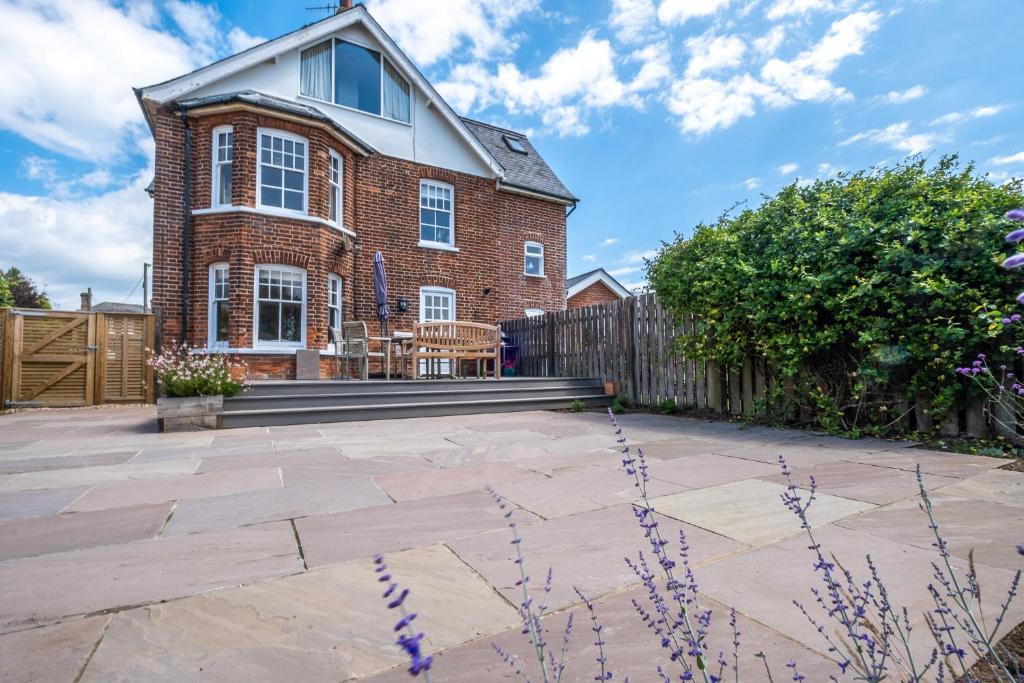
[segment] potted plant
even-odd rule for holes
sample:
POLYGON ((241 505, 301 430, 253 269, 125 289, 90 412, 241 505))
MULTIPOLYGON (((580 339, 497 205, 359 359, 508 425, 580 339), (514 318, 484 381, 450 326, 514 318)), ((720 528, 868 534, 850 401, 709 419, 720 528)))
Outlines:
POLYGON ((222 423, 223 399, 240 393, 245 386, 245 364, 230 359, 226 354, 198 352, 184 345, 165 350, 151 361, 161 394, 157 402, 158 425, 161 431, 185 431, 220 428, 222 423))

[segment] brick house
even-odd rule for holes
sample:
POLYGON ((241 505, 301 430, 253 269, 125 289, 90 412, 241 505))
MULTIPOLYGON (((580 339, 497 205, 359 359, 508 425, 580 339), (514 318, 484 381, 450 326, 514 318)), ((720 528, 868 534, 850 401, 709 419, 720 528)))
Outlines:
POLYGON ((577 201, 523 134, 458 116, 363 7, 348 1, 333 16, 177 78, 135 90, 155 141, 152 307, 159 316, 162 344, 179 343, 244 355, 254 377, 294 377, 296 348, 329 350, 328 329, 343 319, 366 321, 373 335, 378 331, 372 280, 372 258, 380 250, 388 270, 391 329, 409 330, 416 321, 452 319, 491 323, 524 315, 527 309, 550 311, 565 309, 566 222, 577 201))
POLYGON ((578 308, 625 299, 632 296, 632 293, 601 267, 566 280, 566 287, 567 307, 571 309, 578 308))

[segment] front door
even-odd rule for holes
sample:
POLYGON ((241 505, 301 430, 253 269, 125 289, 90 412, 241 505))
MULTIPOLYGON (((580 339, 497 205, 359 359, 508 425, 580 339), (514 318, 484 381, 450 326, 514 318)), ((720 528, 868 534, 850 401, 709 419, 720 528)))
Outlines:
MULTIPOLYGON (((455 321, 455 291, 447 288, 425 287, 420 289, 420 322, 455 321)), ((452 374, 452 368, 451 361, 443 359, 421 360, 419 370, 420 376, 443 376, 452 374)))

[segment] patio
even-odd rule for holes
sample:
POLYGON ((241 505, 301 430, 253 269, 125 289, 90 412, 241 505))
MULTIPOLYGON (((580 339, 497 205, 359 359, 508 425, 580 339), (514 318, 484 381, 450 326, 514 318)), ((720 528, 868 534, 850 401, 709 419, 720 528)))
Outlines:
MULTIPOLYGON (((621 560, 644 546, 641 532, 628 508, 635 491, 622 471, 606 416, 596 413, 527 412, 165 434, 154 434, 152 407, 40 411, 0 416, 0 663, 4 681, 283 681, 407 681, 369 558, 382 551, 396 578, 412 590, 410 601, 429 651, 442 651, 432 671, 434 681, 499 681, 512 675, 492 650, 492 641, 521 655, 530 650, 517 628, 515 575, 504 520, 482 487, 488 482, 517 505, 528 569, 537 582, 553 566, 552 615, 544 620, 557 639, 569 612, 577 613, 567 681, 592 681, 596 648, 572 585, 596 602, 616 680, 652 681, 660 648, 629 602, 645 592, 621 560)), ((653 501, 669 538, 686 529, 703 596, 717 609, 710 636, 715 648, 731 648, 726 605, 738 609, 745 680, 759 680, 753 653, 764 650, 780 678, 790 659, 810 681, 825 680, 836 668, 824 659, 821 639, 791 603, 794 598, 810 603, 811 558, 794 517, 781 505, 777 454, 784 453, 802 483, 813 473, 821 490, 811 514, 818 538, 841 562, 863 576, 865 553, 872 552, 894 600, 918 616, 927 603, 933 553, 924 516, 917 508, 913 468, 920 463, 951 551, 961 565, 972 548, 991 615, 1020 560, 1014 547, 1024 539, 1024 474, 999 470, 1006 460, 937 453, 870 439, 855 442, 795 432, 638 414, 621 419, 627 436, 649 455, 653 501)), ((1008 622, 1024 620, 1024 604, 1017 603, 1008 622)), ((918 618, 917 643, 926 646, 926 631, 918 618)))

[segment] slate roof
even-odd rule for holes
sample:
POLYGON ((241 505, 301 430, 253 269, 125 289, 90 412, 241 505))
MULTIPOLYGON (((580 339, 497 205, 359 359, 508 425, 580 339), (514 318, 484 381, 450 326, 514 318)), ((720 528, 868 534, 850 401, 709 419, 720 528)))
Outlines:
POLYGON ((183 110, 189 110, 214 105, 240 102, 307 118, 326 123, 350 140, 366 154, 372 153, 373 148, 318 109, 310 105, 281 98, 250 90, 243 90, 188 99, 180 101, 177 105, 183 110))
POLYGON ((508 186, 530 191, 571 202, 578 201, 547 164, 524 134, 466 118, 460 117, 472 133, 502 167, 505 173, 501 184, 508 186), (518 139, 526 150, 526 155, 511 150, 502 136, 518 139))
POLYGON ((598 282, 604 281, 607 286, 621 296, 626 297, 631 295, 630 291, 616 279, 609 274, 605 269, 600 267, 584 273, 567 279, 566 282, 566 290, 569 294, 574 286, 587 280, 595 275, 599 276, 598 282))
POLYGON ((576 284, 586 279, 599 271, 603 271, 603 268, 598 268, 570 278, 566 279, 566 289, 570 288, 576 284))

